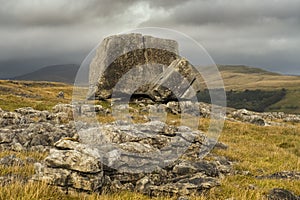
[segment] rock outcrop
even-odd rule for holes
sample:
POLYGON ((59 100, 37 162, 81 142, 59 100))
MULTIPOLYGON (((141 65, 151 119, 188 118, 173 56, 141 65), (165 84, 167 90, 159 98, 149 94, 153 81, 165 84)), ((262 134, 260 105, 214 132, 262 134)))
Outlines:
MULTIPOLYGON (((62 137, 72 137, 76 132, 75 124, 72 122, 73 118, 73 114, 83 117, 95 117, 95 113, 106 116, 111 116, 111 110, 100 105, 81 105, 59 104, 54 106, 52 112, 35 110, 29 107, 16 109, 14 112, 11 112, 0 110, 0 150, 13 150, 17 151, 26 150, 36 150, 43 151, 47 150, 62 137)), ((209 118, 211 115, 211 105, 203 103, 195 103, 187 101, 183 101, 179 102, 169 102, 166 104, 148 104, 138 103, 138 108, 131 108, 131 111, 143 117, 144 121, 154 120, 149 118, 147 113, 160 112, 170 113, 178 115, 184 113, 194 116, 209 118)), ((295 123, 300 119, 300 115, 295 115, 280 113, 260 113, 244 110, 232 110, 227 110, 227 114, 226 118, 229 120, 251 123, 264 126, 267 125, 285 125, 279 121, 295 123)))
POLYGON ((280 171, 282 172, 277 172, 269 175, 257 176, 258 179, 279 179, 296 180, 300 180, 300 172, 294 171, 280 171))
POLYGON ((33 150, 44 151, 52 145, 62 137, 72 137, 76 132, 75 126, 73 122, 67 123, 68 118, 67 114, 63 112, 55 113, 51 113, 47 111, 38 111, 31 108, 20 108, 14 112, 0 111, 0 150, 12 150, 16 151, 29 150, 33 150), (63 124, 64 121, 67 124, 63 124))
MULTIPOLYGON (((203 160, 198 157, 199 152, 203 145, 210 145, 205 143, 205 136, 200 132, 194 132, 186 128, 168 126, 160 122, 154 122, 136 125, 130 125, 121 121, 101 126, 101 131, 111 142, 116 144, 120 148, 118 151, 127 151, 129 156, 122 154, 121 158, 117 159, 113 156, 106 156, 102 154, 111 155, 116 153, 115 149, 104 153, 102 148, 97 146, 67 139, 62 139, 55 143, 55 148, 50 150, 49 156, 41 163, 35 163, 36 173, 32 180, 43 180, 50 184, 66 189, 90 191, 115 191, 124 190, 137 191, 151 196, 168 195, 189 195, 198 193, 219 185, 219 179, 224 175, 230 173, 231 169, 231 162, 218 157, 212 157, 211 161, 203 160), (155 170, 147 172, 143 172, 139 167, 146 169, 149 164, 148 158, 144 155, 151 151, 160 151, 173 138, 177 135, 189 140, 189 135, 196 134, 191 141, 191 146, 180 158, 166 166, 161 166, 158 164, 155 170), (162 129, 156 134, 151 134, 156 129, 162 129), (135 153, 135 158, 131 157, 129 153, 135 153)), ((88 130, 83 131, 88 134, 88 130)), ((82 138, 79 140, 86 140, 82 138)))
POLYGON ((112 97, 112 93, 117 94, 128 95, 139 94, 146 95, 155 101, 166 101, 173 100, 177 98, 191 98, 193 91, 200 90, 196 78, 197 72, 194 67, 178 55, 178 45, 176 41, 167 39, 163 39, 150 36, 132 33, 132 34, 115 35, 105 38, 97 49, 96 54, 90 65, 90 96, 101 99, 106 99, 112 97), (191 84, 194 87, 190 88, 191 84))
POLYGON ((276 125, 280 125, 282 124, 277 122, 279 121, 284 122, 296 123, 300 122, 300 115, 292 114, 286 114, 282 112, 264 112, 262 113, 251 111, 245 109, 241 109, 239 110, 233 110, 232 112, 228 113, 227 117, 228 119, 232 119, 243 122, 250 123, 257 125, 263 126, 276 125))
MULTIPOLYGON (((11 112, 0 110, 0 150, 8 150, 17 151, 30 150, 42 152, 46 151, 50 153, 43 162, 35 164, 35 174, 32 180, 43 181, 66 190, 89 191, 117 191, 124 190, 137 191, 151 196, 166 195, 172 195, 185 196, 202 192, 218 185, 220 180, 224 175, 237 172, 231 170, 231 162, 225 158, 209 154, 210 160, 199 159, 199 152, 206 148, 211 146, 211 142, 203 132, 192 130, 187 127, 169 125, 152 119, 145 123, 131 124, 125 121, 116 121, 112 123, 97 125, 90 124, 81 121, 76 124, 72 121, 72 115, 93 116, 94 112, 106 116, 111 114, 111 110, 98 105, 79 105, 59 104, 54 107, 52 111, 40 111, 29 108, 21 108, 11 112), (154 157, 157 152, 167 157, 154 157), (152 164, 158 166, 154 169, 148 166, 152 164), (187 148, 184 144, 189 144, 187 148)), ((183 101, 181 102, 169 102, 165 104, 149 104, 139 103, 136 107, 131 108, 133 113, 138 113, 164 112, 179 115, 183 112, 198 117, 211 117, 211 106, 207 104, 183 101), (198 108, 199 112, 194 113, 198 108)), ((287 118, 297 119, 299 115, 288 115, 281 113, 256 113, 244 110, 227 110, 227 119, 252 123, 259 125, 269 125, 278 120, 286 121, 287 118), (265 123, 255 123, 263 120, 265 123)), ((14 166, 21 166, 33 160, 23 160, 13 156, 8 156, 0 159, 0 165, 7 167, 14 166)), ((295 180, 299 180, 299 172, 279 172, 274 174, 262 176, 256 178, 269 178, 295 180)), ((25 181, 29 178, 12 175, 0 177, 0 186, 18 181, 25 181)), ((227 150, 227 146, 218 142, 214 148, 227 150)))

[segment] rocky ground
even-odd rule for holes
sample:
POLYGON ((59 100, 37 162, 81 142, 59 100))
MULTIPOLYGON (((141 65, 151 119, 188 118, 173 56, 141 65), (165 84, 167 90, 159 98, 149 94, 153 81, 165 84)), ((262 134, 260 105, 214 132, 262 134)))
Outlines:
MULTIPOLYGON (((100 115, 110 116, 110 110, 99 105, 93 106, 83 105, 79 107, 66 104, 60 104, 54 107, 52 112, 35 110, 31 108, 21 108, 11 112, 0 110, 0 151, 32 151, 47 152, 48 155, 43 162, 37 162, 31 158, 23 160, 15 156, 7 156, 0 159, 0 166, 21 166, 27 163, 35 163, 35 175, 30 178, 24 178, 13 174, 0 177, 0 185, 6 185, 18 181, 42 181, 60 188, 65 191, 74 191, 95 192, 128 190, 135 191, 152 196, 168 195, 185 196, 202 193, 220 184, 220 180, 224 177, 238 172, 233 169, 231 160, 212 154, 208 155, 209 159, 203 159, 198 156, 200 151, 211 145, 204 132, 192 130, 187 127, 180 127, 156 121, 150 121, 145 113, 158 109, 178 115, 181 113, 180 105, 177 101, 161 105, 141 103, 130 109, 148 121, 140 124, 133 124, 123 121, 101 124, 100 128, 96 125, 91 125, 86 122, 76 123, 72 120, 73 111, 85 116, 92 116, 94 110, 100 115), (147 168, 150 152, 159 152, 163 155, 168 155, 172 162, 157 158, 152 161, 159 163, 157 169, 148 171, 142 170, 147 168), (182 148, 175 145, 169 145, 174 140, 182 144, 186 142, 191 146, 177 159, 173 160, 174 151, 182 148), (113 156, 116 151, 110 147, 98 149, 95 145, 102 144, 103 140, 116 145, 121 159, 117 159, 113 156), (101 138, 94 134, 100 131, 102 134, 101 138), (90 140, 92 135, 96 140, 90 140), (139 162, 135 163, 137 158, 139 162)), ((285 125, 285 122, 296 123, 300 122, 300 117, 296 115, 287 115, 283 113, 256 113, 245 110, 227 110, 227 120, 246 122, 261 126, 280 125, 285 125)), ((265 178, 272 179, 299 179, 299 172, 284 172, 258 177, 260 180, 265 178)), ((269 193, 269 199, 300 199, 291 192, 275 189, 269 193)), ((210 106, 198 102, 196 106, 200 108, 199 117, 210 117, 210 106)), ((215 148, 228 148, 226 144, 218 143, 215 148)), ((194 107, 191 102, 184 102, 185 108, 194 107)))

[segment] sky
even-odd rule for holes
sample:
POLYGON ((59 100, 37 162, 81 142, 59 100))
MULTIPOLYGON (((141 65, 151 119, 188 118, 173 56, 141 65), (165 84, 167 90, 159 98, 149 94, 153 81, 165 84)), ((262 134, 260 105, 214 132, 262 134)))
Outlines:
POLYGON ((65 64, 80 64, 90 51, 106 36, 142 27, 159 27, 172 29, 183 33, 191 37, 203 46, 217 64, 245 65, 263 68, 271 71, 294 75, 300 74, 300 0, 185 0, 122 0, 41 0, 0 0, 0 78, 7 78, 27 73, 48 65, 65 64))

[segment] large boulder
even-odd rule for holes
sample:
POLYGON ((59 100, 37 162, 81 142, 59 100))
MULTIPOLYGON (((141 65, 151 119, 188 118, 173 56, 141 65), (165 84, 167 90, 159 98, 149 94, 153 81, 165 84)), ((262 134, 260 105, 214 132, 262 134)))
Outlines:
POLYGON ((131 95, 134 94, 150 96, 154 101, 165 101, 171 99, 188 97, 192 93, 188 89, 191 83, 195 84, 195 79, 197 74, 195 68, 184 59, 180 58, 178 54, 178 46, 177 42, 173 40, 165 39, 139 34, 131 33, 111 36, 104 39, 97 49, 96 54, 90 65, 90 73, 89 77, 90 87, 89 96, 98 99, 104 99, 111 98, 113 94, 131 95), (174 95, 174 89, 179 91, 174 95), (179 86, 179 88, 175 88, 172 86, 179 86))

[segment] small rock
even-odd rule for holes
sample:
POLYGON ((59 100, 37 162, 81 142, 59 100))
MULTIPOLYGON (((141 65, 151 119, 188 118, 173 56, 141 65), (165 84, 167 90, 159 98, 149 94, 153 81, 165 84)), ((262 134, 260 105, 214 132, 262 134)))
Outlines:
POLYGON ((181 196, 176 199, 178 200, 188 200, 190 199, 186 196, 181 196))
POLYGON ((151 181, 149 177, 145 176, 145 177, 137 181, 136 184, 135 190, 137 191, 145 194, 149 193, 149 186, 154 185, 153 181, 152 180, 151 181))
POLYGON ((276 188, 274 189, 272 189, 267 196, 268 196, 268 200, 299 200, 300 198, 300 197, 298 197, 293 193, 290 191, 284 189, 276 188))
POLYGON ((48 166, 51 167, 57 168, 59 167, 76 171, 88 173, 96 173, 102 171, 102 167, 97 158, 93 157, 93 156, 82 153, 76 150, 61 150, 51 149, 50 151, 50 155, 46 157, 45 161, 48 166))
POLYGON ((18 158, 14 155, 11 155, 4 157, 0 159, 0 165, 4 165, 5 167, 14 166, 24 166, 24 161, 22 159, 18 158))
POLYGON ((225 144, 221 142, 217 142, 214 147, 214 149, 220 149, 227 150, 228 149, 228 145, 225 144))
POLYGON ((24 177, 17 175, 7 175, 5 176, 0 176, 0 186, 2 187, 6 186, 10 184, 12 184, 16 182, 26 183, 29 180, 25 177, 24 177))
POLYGON ((300 180, 300 172, 292 171, 281 171, 283 172, 278 172, 268 175, 257 176, 258 179, 281 179, 296 180, 300 180))
POLYGON ((60 91, 57 96, 59 98, 65 99, 64 98, 64 92, 62 91, 60 91))
POLYGON ((248 187, 250 190, 256 190, 258 187, 257 186, 253 184, 249 184, 248 187))

